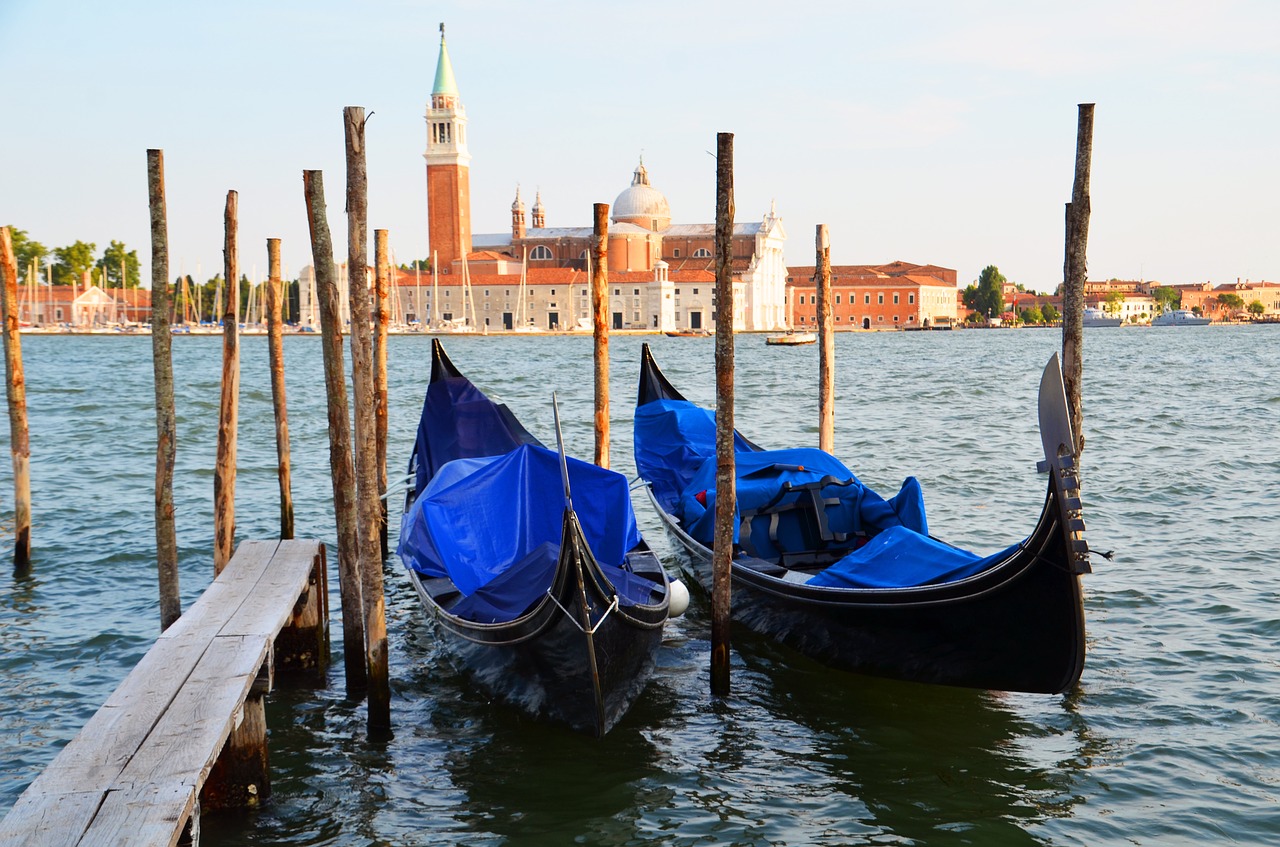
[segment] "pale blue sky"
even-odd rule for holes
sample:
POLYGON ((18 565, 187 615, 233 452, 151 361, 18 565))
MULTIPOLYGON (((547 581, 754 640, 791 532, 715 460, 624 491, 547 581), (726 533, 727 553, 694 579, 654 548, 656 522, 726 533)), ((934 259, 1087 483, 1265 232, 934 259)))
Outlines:
POLYGON ((427 254, 423 115, 434 73, 441 20, 468 115, 474 232, 505 232, 517 182, 529 204, 540 188, 551 226, 590 225, 592 203, 614 202, 642 153, 654 185, 666 194, 679 224, 714 220, 715 133, 735 133, 737 219, 759 219, 775 199, 788 233, 788 263, 812 264, 814 225, 828 223, 835 263, 930 262, 956 268, 963 285, 989 263, 1028 288, 1049 290, 1061 279, 1064 205, 1071 197, 1078 102, 1096 102, 1088 276, 1155 279, 1168 283, 1280 279, 1280 3, 1270 2, 833 2, 407 2, 79 2, 0 0, 0 70, 6 82, 5 127, 0 137, 0 223, 15 224, 49 247, 121 239, 149 265, 145 149, 165 149, 172 272, 212 274, 221 270, 225 191, 239 191, 241 270, 265 276, 265 238, 281 237, 289 274, 311 261, 300 172, 322 169, 336 250, 346 255, 342 107, 359 104, 375 114, 367 125, 371 228, 388 228, 398 260, 427 254))

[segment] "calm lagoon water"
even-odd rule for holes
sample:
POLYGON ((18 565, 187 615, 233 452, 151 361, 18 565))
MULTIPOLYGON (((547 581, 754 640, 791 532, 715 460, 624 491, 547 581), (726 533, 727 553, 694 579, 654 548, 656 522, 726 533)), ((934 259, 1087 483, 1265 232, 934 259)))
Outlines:
MULTIPOLYGON (((395 739, 383 745, 365 739, 363 704, 345 701, 339 660, 325 688, 278 690, 269 703, 274 797, 261 811, 204 819, 205 845, 363 845, 464 844, 1179 845, 1280 843, 1280 453, 1280 327, 1087 330, 1085 337, 1085 513, 1091 546, 1116 553, 1085 579, 1089 652, 1080 688, 1067 696, 1004 694, 895 683, 831 671, 741 630, 734 630, 732 696, 721 702, 708 697, 708 614, 698 599, 685 617, 669 623, 656 677, 622 725, 600 742, 524 719, 477 696, 443 659, 397 561, 386 563, 395 739)), ((24 337, 32 439, 34 568, 29 578, 0 577, 0 815, 150 647, 158 628, 153 528, 154 418, 149 338, 24 337)), ((1040 370, 1061 341, 1057 330, 839 335, 836 452, 868 484, 891 493, 908 474, 921 479, 934 534, 985 555, 1030 532, 1043 496, 1034 403, 1040 370)), ((559 391, 570 453, 591 456, 591 341, 584 338, 447 338, 450 357, 481 389, 506 401, 532 432, 551 438, 551 389, 559 391)), ((175 487, 185 607, 212 579, 212 476, 219 388, 220 338, 174 339, 179 439, 175 487)), ((738 426, 762 446, 816 443, 816 348, 766 348, 760 336, 738 339, 738 426)), ((314 338, 286 341, 298 535, 334 543, 320 349, 314 338)), ((236 537, 269 538, 279 530, 266 339, 244 337, 236 537)), ((641 340, 649 340, 668 375, 691 399, 710 404, 714 386, 712 340, 620 337, 611 340, 613 466, 632 477, 631 418, 641 340)), ((429 370, 429 337, 401 336, 390 341, 392 471, 407 460, 429 370)), ((674 571, 678 562, 644 496, 635 495, 640 526, 674 571)), ((11 521, 11 466, 0 460, 0 522, 11 521)), ((339 657, 341 630, 334 597, 333 645, 339 657)))

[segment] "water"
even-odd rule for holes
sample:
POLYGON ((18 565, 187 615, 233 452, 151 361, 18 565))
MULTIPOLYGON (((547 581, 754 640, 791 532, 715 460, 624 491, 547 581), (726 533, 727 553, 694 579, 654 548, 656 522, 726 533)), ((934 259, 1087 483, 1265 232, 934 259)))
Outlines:
MULTIPOLYGON (((1116 553, 1085 580, 1089 652, 1080 688, 1068 696, 1001 694, 896 683, 834 672, 738 629, 734 633, 732 696, 720 703, 708 697, 708 609, 697 599, 687 616, 669 624, 656 678, 626 719, 601 743, 525 719, 476 695, 442 658, 397 562, 386 567, 395 739, 383 746, 365 740, 363 704, 345 701, 339 660, 325 688, 279 690, 269 704, 274 797, 261 811, 204 818, 204 845, 562 844, 1078 845, 1280 843, 1280 581, 1274 553, 1280 547, 1279 348, 1275 326, 1086 331, 1084 496, 1091 546, 1116 553)), ((7 809, 148 648, 158 629, 153 530, 154 420, 149 338, 23 338, 32 438, 34 568, 29 578, 0 577, 0 814, 7 809)), ((1039 372, 1061 340, 1057 330, 839 335, 836 451, 866 483, 891 492, 911 473, 922 481, 934 534, 985 555, 1030 532, 1044 494, 1034 402, 1039 372)), ((591 341, 583 338, 457 338, 446 341, 452 358, 481 388, 507 402, 533 433, 551 437, 550 388, 559 390, 569 452, 591 456, 591 341)), ((175 488, 184 608, 211 580, 212 490, 221 340, 181 337, 174 342, 179 441, 175 488)), ((739 428, 764 446, 816 442, 816 348, 774 349, 749 335, 738 340, 739 428)), ((314 338, 286 341, 298 535, 334 542, 320 348, 314 338)), ((269 538, 279 530, 266 339, 244 338, 237 508, 238 538, 269 538)), ((390 456, 397 471, 408 455, 428 373, 429 338, 393 337, 390 349, 390 456)), ((670 379, 697 402, 713 398, 713 340, 648 338, 670 379)), ((633 476, 630 435, 640 338, 613 338, 613 466, 633 476)), ((677 562, 647 502, 636 496, 641 528, 671 566, 677 562)), ((11 467, 0 461, 0 508, 11 504, 11 467)), ((335 657, 342 631, 333 598, 335 657)))

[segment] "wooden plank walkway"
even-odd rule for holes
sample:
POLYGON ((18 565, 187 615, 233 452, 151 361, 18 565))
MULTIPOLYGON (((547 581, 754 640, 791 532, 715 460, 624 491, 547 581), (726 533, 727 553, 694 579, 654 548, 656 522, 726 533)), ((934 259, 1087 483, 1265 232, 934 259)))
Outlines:
POLYGON ((192 607, 162 635, 101 708, 22 795, 0 825, 0 847, 82 845, 173 845, 198 842, 200 809, 251 804, 268 796, 264 694, 271 688, 276 667, 322 673, 327 656, 327 590, 324 546, 317 541, 244 541, 226 567, 192 607))

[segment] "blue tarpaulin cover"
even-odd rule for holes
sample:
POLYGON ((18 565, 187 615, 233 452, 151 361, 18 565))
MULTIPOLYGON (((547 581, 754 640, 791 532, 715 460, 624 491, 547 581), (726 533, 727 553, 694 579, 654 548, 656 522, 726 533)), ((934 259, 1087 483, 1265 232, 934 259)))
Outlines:
MULTIPOLYGON (((677 503, 688 482, 707 458, 714 459, 716 452, 716 430, 714 413, 688 401, 661 399, 644 404, 636 410, 634 422, 634 454, 639 475, 651 484, 660 505, 669 513, 675 513, 677 503)), ((735 431, 735 452, 750 451, 750 445, 735 431)))
POLYGON ((414 491, 417 495, 446 463, 458 459, 494 456, 507 453, 530 439, 506 409, 494 402, 464 377, 451 377, 431 382, 427 390, 415 445, 414 474, 414 491))
MULTIPOLYGON (((564 499, 559 454, 537 445, 525 444, 504 455, 454 460, 441 467, 404 516, 398 552, 407 566, 428 577, 448 576, 466 598, 451 610, 454 614, 479 620, 509 620, 521 612, 549 589, 559 555, 563 523, 564 499)), ((623 598, 644 600, 652 584, 619 569, 628 551, 641 542, 625 476, 569 457, 567 461, 574 507, 590 549, 623 598)))
MULTIPOLYGON (((770 532, 771 514, 753 517, 746 547, 761 558, 777 561, 784 552, 813 551, 815 547, 815 521, 803 517, 803 510, 785 508, 813 496, 805 489, 778 495, 786 483, 795 486, 819 482, 828 477, 848 485, 825 484, 818 495, 837 502, 823 505, 830 533, 866 533, 872 539, 811 579, 808 584, 849 587, 903 587, 952 581, 977 573, 1007 554, 1008 550, 985 558, 929 538, 921 488, 916 478, 907 478, 896 496, 888 500, 860 482, 841 461, 816 448, 756 451, 739 437, 735 447, 738 524, 733 537, 740 544, 741 515, 768 506, 777 511, 777 525, 770 532)), ((685 532, 709 547, 713 542, 716 464, 714 415, 687 401, 662 399, 639 406, 635 418, 635 457, 640 476, 652 484, 655 497, 664 510, 680 519, 685 532)), ((825 543, 837 549, 841 543, 832 539, 825 543)))

